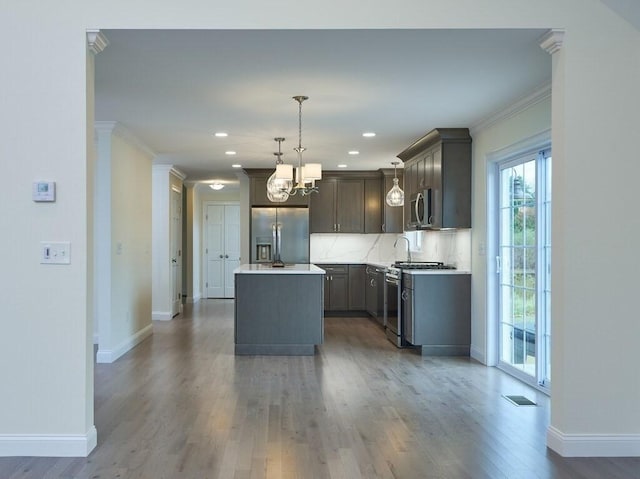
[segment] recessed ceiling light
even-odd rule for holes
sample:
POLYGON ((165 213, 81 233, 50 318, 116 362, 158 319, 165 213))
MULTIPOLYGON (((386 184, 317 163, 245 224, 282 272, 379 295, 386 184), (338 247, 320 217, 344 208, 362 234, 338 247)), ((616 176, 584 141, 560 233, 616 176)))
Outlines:
POLYGON ((225 151, 225 154, 228 155, 236 155, 236 151, 225 151))
POLYGON ((336 166, 339 168, 347 168, 347 165, 345 164, 340 164, 336 166))
POLYGON ((223 189, 225 185, 220 183, 215 183, 208 185, 214 190, 219 190, 223 189))
POLYGON ((232 166, 231 164, 232 168, 240 168, 243 166, 239 164, 232 164, 232 166))
POLYGON ((215 135, 215 137, 226 137, 229 135, 225 132, 216 132, 215 135))
POLYGON ((368 138, 377 136, 375 132, 365 132, 361 135, 364 137, 368 137, 368 138))
POLYGON ((352 150, 347 153, 350 155, 359 155, 360 152, 356 150, 352 150))

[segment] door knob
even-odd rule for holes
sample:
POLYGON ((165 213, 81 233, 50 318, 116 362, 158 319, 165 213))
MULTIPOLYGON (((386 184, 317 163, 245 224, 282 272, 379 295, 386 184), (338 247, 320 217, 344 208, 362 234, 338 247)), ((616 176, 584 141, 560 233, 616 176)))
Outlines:
POLYGON ((221 253, 219 256, 219 258, 223 258, 224 257, 221 253))
POLYGON ((228 259, 230 257, 228 255, 224 255, 226 256, 224 257, 228 259))

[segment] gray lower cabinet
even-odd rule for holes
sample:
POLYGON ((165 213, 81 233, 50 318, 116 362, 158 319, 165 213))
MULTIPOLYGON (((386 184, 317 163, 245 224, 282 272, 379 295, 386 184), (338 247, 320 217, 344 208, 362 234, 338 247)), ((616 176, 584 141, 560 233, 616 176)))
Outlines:
POLYGON ((349 279, 349 265, 317 265, 326 271, 325 277, 324 308, 325 311, 349 311, 349 297, 348 293, 349 279))
POLYGON ((365 265, 357 264, 318 264, 317 266, 325 270, 324 289, 324 308, 325 312, 364 312, 366 308, 366 269, 365 265))
POLYGON ((402 318, 405 338, 410 344, 420 347, 423 355, 468 356, 470 352, 471 332, 471 274, 412 274, 404 273, 402 280, 402 318))
POLYGON ((349 311, 364 311, 366 307, 365 300, 366 302, 365 293, 366 269, 365 265, 349 265, 349 311))
POLYGON ((365 296, 366 312, 381 325, 384 325, 384 272, 381 270, 373 266, 366 266, 365 291, 365 296))

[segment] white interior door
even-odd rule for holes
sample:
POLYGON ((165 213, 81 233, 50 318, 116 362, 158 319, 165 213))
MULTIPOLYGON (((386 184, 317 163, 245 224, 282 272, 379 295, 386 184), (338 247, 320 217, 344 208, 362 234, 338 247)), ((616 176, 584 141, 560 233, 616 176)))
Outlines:
POLYGON ((206 276, 205 285, 206 297, 211 298, 219 298, 224 297, 224 253, 224 215, 225 209, 223 205, 207 204, 205 209, 206 239, 205 253, 206 265, 206 276))
POLYGON ((206 225, 205 252, 205 292, 207 298, 233 298, 235 294, 234 287, 234 270, 240 265, 240 206, 236 204, 225 204, 205 203, 205 216, 204 220, 206 225))
POLYGON ((172 317, 181 312, 182 298, 182 287, 181 283, 182 277, 182 264, 181 247, 182 241, 181 237, 182 231, 182 216, 181 212, 182 196, 180 192, 173 189, 171 191, 170 218, 170 245, 171 267, 171 281, 172 303, 172 317))
POLYGON ((240 209, 239 205, 226 205, 225 208, 224 228, 225 232, 225 268, 224 277, 225 297, 229 298, 233 298, 235 294, 234 285, 234 271, 240 264, 240 209))

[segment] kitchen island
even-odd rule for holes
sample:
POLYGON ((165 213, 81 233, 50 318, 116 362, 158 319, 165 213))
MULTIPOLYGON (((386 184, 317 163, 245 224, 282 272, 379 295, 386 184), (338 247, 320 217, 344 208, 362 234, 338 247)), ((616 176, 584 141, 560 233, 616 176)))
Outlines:
POLYGON ((269 264, 244 264, 235 270, 235 355, 315 355, 315 346, 323 343, 324 317, 323 313, 324 297, 324 270, 312 264, 294 264, 279 268, 274 268, 269 264))

